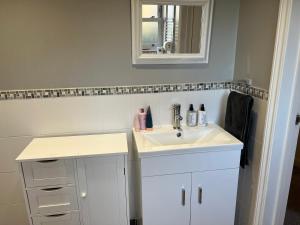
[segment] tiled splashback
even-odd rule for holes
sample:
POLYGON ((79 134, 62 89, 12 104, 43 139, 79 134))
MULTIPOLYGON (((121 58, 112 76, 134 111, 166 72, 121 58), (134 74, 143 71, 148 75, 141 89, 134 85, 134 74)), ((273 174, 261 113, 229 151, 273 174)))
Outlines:
POLYGON ((250 86, 243 83, 235 82, 231 82, 230 85, 230 89, 233 90, 244 93, 244 94, 248 94, 254 97, 256 97, 263 100, 268 100, 268 94, 269 94, 268 90, 260 88, 254 86, 250 86))
POLYGON ((266 90, 251 86, 246 85, 242 83, 230 82, 209 82, 205 83, 192 83, 170 84, 141 85, 127 86, 118 86, 96 87, 65 88, 51 89, 40 89, 18 90, 10 90, 0 91, 0 100, 28 99, 52 98, 65 97, 88 96, 113 95, 141 94, 155 93, 174 92, 199 91, 206 90, 229 89, 235 90, 264 100, 268 100, 268 91, 266 90))

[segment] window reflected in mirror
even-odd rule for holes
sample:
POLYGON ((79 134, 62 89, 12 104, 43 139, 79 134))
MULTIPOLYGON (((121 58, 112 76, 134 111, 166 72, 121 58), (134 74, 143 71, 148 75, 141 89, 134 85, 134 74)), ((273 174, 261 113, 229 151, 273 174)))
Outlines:
POLYGON ((182 5, 154 5, 142 4, 142 53, 145 54, 188 54, 195 53, 199 54, 201 46, 200 47, 201 39, 202 6, 182 5))

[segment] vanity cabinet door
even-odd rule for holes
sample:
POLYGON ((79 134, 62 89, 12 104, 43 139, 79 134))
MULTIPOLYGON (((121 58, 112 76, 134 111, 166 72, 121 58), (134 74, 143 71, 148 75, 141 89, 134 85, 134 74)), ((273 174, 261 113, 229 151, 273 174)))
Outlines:
POLYGON ((191 173, 185 174, 179 174, 158 176, 146 177, 142 177, 142 199, 143 221, 143 225, 189 225, 190 219, 190 201, 191 179, 191 173))
POLYGON ((191 225, 215 225, 219 224, 226 225, 234 225, 235 210, 238 179, 238 169, 227 169, 225 170, 220 170, 203 172, 193 173, 192 176, 192 185, 191 208, 191 225))
POLYGON ((113 157, 103 157, 83 158, 77 160, 77 168, 79 191, 79 202, 82 219, 82 225, 128 225, 127 215, 126 182, 124 173, 125 161, 124 156, 115 156, 113 157))

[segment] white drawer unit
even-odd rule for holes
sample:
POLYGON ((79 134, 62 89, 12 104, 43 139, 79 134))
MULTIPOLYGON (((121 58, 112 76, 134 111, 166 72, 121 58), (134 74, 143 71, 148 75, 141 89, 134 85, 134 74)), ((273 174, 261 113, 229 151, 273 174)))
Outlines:
POLYGON ((23 162, 22 164, 26 186, 27 187, 36 187, 53 185, 57 185, 74 184, 74 160, 68 159, 50 159, 48 160, 43 160, 28 162, 23 162))
POLYGON ((81 225, 80 220, 79 212, 69 212, 67 213, 60 213, 49 215, 39 215, 32 217, 33 225, 81 225))
POLYGON ((29 221, 29 225, 129 225, 128 193, 127 184, 128 180, 127 175, 127 141, 125 132, 118 134, 93 135, 46 138, 40 138, 34 139, 18 157, 19 166, 29 221))
POLYGON ((75 186, 55 186, 51 187, 36 188, 27 190, 27 193, 30 206, 31 214, 40 214, 45 215, 53 213, 70 211, 74 210, 78 210, 77 195, 75 186))

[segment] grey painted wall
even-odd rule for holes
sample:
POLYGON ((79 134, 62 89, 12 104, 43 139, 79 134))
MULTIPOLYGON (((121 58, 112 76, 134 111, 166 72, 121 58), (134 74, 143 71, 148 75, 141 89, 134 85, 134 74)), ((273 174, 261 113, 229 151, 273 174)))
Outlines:
MULTIPOLYGON (((238 36, 236 53, 235 72, 234 79, 241 79, 248 78, 252 79, 254 85, 268 90, 271 75, 272 63, 274 48, 278 14, 279 6, 279 0, 240 0, 240 10, 238 36)), ((252 116, 253 118, 249 142, 249 165, 240 171, 237 204, 236 218, 235 225, 253 225, 253 215, 256 204, 256 198, 258 187, 258 181, 264 135, 264 123, 266 119, 267 102, 255 99, 254 103, 252 116)))
POLYGON ((234 78, 236 79, 251 78, 253 81, 253 85, 263 88, 268 89, 270 80, 276 32, 279 7, 279 0, 240 0, 240 11, 237 46, 236 52, 235 73, 234 78))
POLYGON ((133 67, 131 63, 131 36, 130 13, 130 0, 93 0, 89 1, 81 0, 1 0, 0 8, 0 89, 15 89, 92 86, 166 83, 189 82, 224 81, 233 79, 235 56, 236 36, 238 24, 239 0, 215 0, 210 60, 208 65, 162 66, 133 67))

